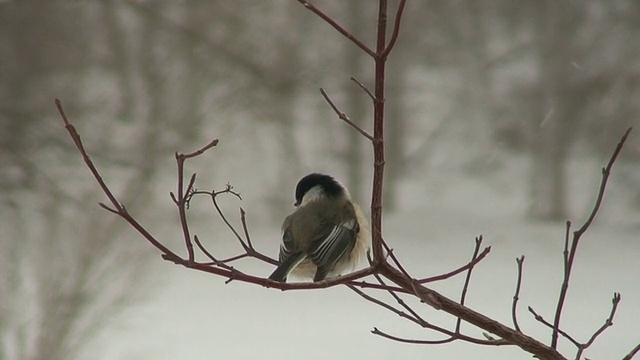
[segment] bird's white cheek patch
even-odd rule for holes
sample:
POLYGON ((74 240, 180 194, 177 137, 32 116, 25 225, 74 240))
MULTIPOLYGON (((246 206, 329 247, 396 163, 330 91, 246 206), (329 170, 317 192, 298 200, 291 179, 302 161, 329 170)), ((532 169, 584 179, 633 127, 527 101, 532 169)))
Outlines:
POLYGON ((318 200, 324 196, 323 189, 319 186, 315 186, 308 191, 307 191, 303 197, 301 204, 301 206, 303 206, 308 203, 314 201, 318 200))

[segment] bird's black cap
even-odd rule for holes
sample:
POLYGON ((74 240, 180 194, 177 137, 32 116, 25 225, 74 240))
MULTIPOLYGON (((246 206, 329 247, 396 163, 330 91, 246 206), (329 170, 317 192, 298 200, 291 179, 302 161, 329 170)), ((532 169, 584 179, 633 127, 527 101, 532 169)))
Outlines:
POLYGON ((343 195, 345 191, 341 184, 332 177, 328 175, 317 173, 313 173, 303 177, 297 184, 295 194, 296 206, 301 203, 304 196, 309 190, 318 185, 322 187, 326 196, 333 197, 343 195))

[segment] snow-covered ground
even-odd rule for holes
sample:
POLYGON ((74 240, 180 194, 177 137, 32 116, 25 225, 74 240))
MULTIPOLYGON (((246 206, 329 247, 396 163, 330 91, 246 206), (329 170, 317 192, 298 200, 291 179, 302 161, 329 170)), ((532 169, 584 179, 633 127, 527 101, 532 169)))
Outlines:
MULTIPOLYGON (((88 349, 92 359, 126 360, 131 359, 411 359, 530 359, 531 355, 513 347, 485 347, 459 342, 436 346, 400 344, 370 334, 373 326, 397 336, 420 339, 440 339, 442 335, 420 329, 395 315, 362 299, 345 287, 314 291, 282 292, 235 282, 225 285, 224 279, 185 269, 157 260, 156 285, 145 302, 134 306, 118 317, 88 349)), ((523 331, 548 343, 551 333, 528 313, 527 306, 531 306, 548 320, 552 320, 561 282, 564 223, 544 224, 529 221, 526 217, 526 164, 513 158, 499 175, 467 176, 462 173, 437 173, 428 180, 407 179, 401 188, 401 210, 385 217, 384 235, 408 269, 417 277, 443 273, 465 263, 471 255, 475 236, 483 234, 485 245, 492 245, 492 252, 474 271, 467 302, 470 307, 511 326, 511 304, 516 278, 516 256, 526 256, 518 320, 523 331)), ((583 238, 579 248, 563 319, 563 329, 584 342, 604 322, 610 311, 613 292, 621 292, 622 299, 613 324, 584 355, 591 359, 620 359, 640 341, 640 262, 640 246, 638 212, 625 207, 623 189, 616 190, 615 180, 606 196, 601 215, 583 238)), ((598 162, 573 163, 570 170, 571 177, 585 179, 571 187, 575 229, 581 224, 594 197, 600 175, 598 162)), ((275 255, 279 238, 278 223, 266 229, 252 229, 253 237, 259 247, 275 255)), ((456 320, 439 311, 414 303, 426 319, 442 326, 452 326, 456 320)), ((453 298, 458 298, 463 276, 430 286, 453 298)), ((243 269, 259 275, 267 275, 271 268, 249 263, 243 269)), ((575 357, 575 349, 564 340, 560 348, 569 359, 575 357)), ((481 332, 472 326, 463 324, 463 332, 481 337, 481 332)))

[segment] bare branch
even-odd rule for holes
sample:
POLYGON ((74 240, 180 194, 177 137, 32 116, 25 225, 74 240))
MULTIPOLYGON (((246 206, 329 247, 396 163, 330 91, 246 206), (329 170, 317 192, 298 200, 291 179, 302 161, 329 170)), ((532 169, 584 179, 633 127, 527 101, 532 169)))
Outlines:
POLYGON ((195 236, 194 237, 194 242, 199 249, 211 260, 213 265, 222 267, 228 269, 226 270, 231 270, 231 267, 226 265, 224 261, 220 261, 211 254, 202 244, 199 239, 197 235, 195 236))
MULTIPOLYGON (((423 324, 427 322, 416 312, 395 292, 387 288, 387 292, 395 299, 397 303, 403 307, 406 310, 416 319, 423 324)), ((387 285, 381 277, 380 275, 374 273, 374 276, 382 286, 387 286, 387 285)))
POLYGON ((68 120, 67 116, 59 99, 55 99, 55 103, 65 125, 65 127, 83 158, 86 165, 98 183, 102 191, 108 198, 115 209, 111 209, 103 204, 102 207, 111 212, 115 213, 126 221, 154 246, 162 252, 164 257, 173 261, 179 260, 180 257, 158 241, 141 225, 133 218, 130 215, 125 208, 117 199, 113 194, 102 178, 85 149, 80 137, 72 123, 68 120))
POLYGON ((85 163, 98 183, 100 187, 116 210, 116 212, 120 210, 121 205, 108 187, 95 167, 90 157, 86 151, 80 137, 75 128, 69 121, 60 100, 55 98, 55 104, 59 113, 61 116, 67 130, 80 153, 85 163))
POLYGON ((347 285, 351 290, 355 292, 366 300, 371 302, 388 310, 396 314, 401 317, 411 321, 421 326, 423 323, 420 318, 418 318, 410 314, 398 309, 387 303, 367 294, 361 290, 355 287, 356 286, 347 285))
MULTIPOLYGON (((484 340, 471 337, 455 332, 446 329, 432 324, 424 320, 418 316, 414 316, 415 312, 411 309, 411 314, 409 314, 392 306, 385 302, 375 298, 352 286, 349 286, 349 288, 365 299, 396 314, 401 317, 411 321, 420 326, 449 336, 449 339, 431 341, 429 340, 419 340, 415 343, 428 344, 446 343, 456 340, 461 340, 473 343, 485 345, 507 345, 508 343, 501 340, 496 341, 492 340, 484 340)), ((390 339, 405 342, 407 342, 407 339, 396 337, 390 337, 384 336, 390 339)), ((371 332, 377 335, 382 335, 382 333, 371 332)), ((400 304, 405 304, 402 300, 400 304)), ((379 331, 376 327, 375 330, 379 331)))
POLYGON ((240 207, 240 213, 241 223, 243 228, 243 232, 248 245, 250 249, 255 250, 252 243, 251 238, 249 234, 248 227, 246 221, 246 213, 242 207, 240 207))
POLYGON ((394 26, 390 41, 386 47, 379 56, 381 56, 386 58, 394 47, 398 38, 399 34, 400 26, 403 13, 406 4, 406 0, 401 0, 398 6, 396 13, 396 17, 394 22, 394 26))
MULTIPOLYGON (((537 313, 533 308, 529 306, 528 309, 530 313, 534 316, 535 320, 552 329, 554 329, 554 325, 545 320, 542 316, 537 313)), ((574 344, 576 347, 580 347, 580 343, 567 333, 560 329, 557 329, 558 333, 574 344)))
POLYGON ((372 334, 377 335, 395 341, 414 344, 426 345, 430 345, 445 344, 456 340, 460 340, 479 345, 500 346, 513 345, 503 340, 494 340, 490 339, 486 340, 470 337, 463 335, 459 334, 440 340, 420 340, 410 339, 394 336, 384 332, 374 327, 374 330, 372 330, 372 334))
MULTIPOLYGON (((473 267, 469 267, 467 271, 467 275, 465 279, 460 299, 460 304, 463 305, 465 304, 466 296, 471 277, 471 272, 472 274, 473 267)), ((470 262, 473 262, 478 256, 479 250, 483 240, 482 236, 478 236, 480 237, 476 237, 474 251, 470 262)), ((456 324, 455 332, 459 334, 462 319, 458 317, 456 324)))
POLYGON ((393 249, 390 248, 386 242, 382 239, 382 243, 388 255, 392 260, 401 273, 402 272, 405 277, 409 279, 413 279, 406 270, 398 259, 393 252, 393 249))
POLYGON ((560 326, 561 316, 569 285, 570 277, 573 266, 578 245, 581 237, 589 227, 593 221, 601 205, 610 173, 613 166, 632 128, 630 126, 626 131, 618 143, 614 151, 605 168, 602 169, 602 177, 596 201, 592 210, 589 216, 585 222, 578 230, 574 231, 568 257, 566 255, 568 240, 568 234, 570 225, 567 221, 567 236, 565 242, 565 251, 564 276, 562 285, 559 296, 554 319, 551 346, 554 350, 557 346, 558 334, 558 330, 560 326))
POLYGON ((586 343, 580 345, 576 354, 576 360, 580 360, 583 352, 594 343, 598 336, 600 336, 605 330, 613 325, 613 319, 615 315, 618 305, 621 299, 621 295, 618 293, 614 293, 612 300, 612 307, 609 315, 602 326, 597 330, 594 333, 586 343))
POLYGON ((622 360, 632 360, 633 357, 639 352, 640 352, 640 343, 630 351, 622 360))
POLYGON ((517 268, 517 281, 515 291, 513 298, 512 307, 512 320, 516 331, 521 332, 520 328, 518 324, 517 315, 517 304, 519 300, 519 295, 521 286, 523 270, 523 265, 525 258, 524 254, 520 258, 516 258, 517 268))
POLYGON ((307 1, 303 0, 299 0, 297 1, 321 18, 335 29, 345 37, 351 41, 370 56, 375 59, 376 54, 368 47, 348 31, 330 17, 323 12, 307 1))
POLYGON ((399 287, 395 287, 387 284, 383 285, 379 284, 371 283, 364 281, 351 281, 345 284, 350 285, 363 289, 366 288, 374 289, 378 290, 391 291, 398 293, 410 293, 404 289, 399 287))
POLYGON ((394 336, 384 332, 380 330, 376 327, 370 332, 375 335, 376 335, 395 341, 405 343, 424 345, 436 345, 449 343, 454 341, 457 339, 450 337, 440 340, 422 340, 410 339, 394 336))
POLYGON ((489 247, 484 248, 482 252, 474 259, 470 262, 459 268, 454 270, 447 273, 418 280, 418 283, 423 284, 438 281, 444 280, 450 278, 467 270, 473 267, 486 257, 491 251, 491 246, 487 246, 489 247))
POLYGON ((209 143, 200 148, 195 151, 190 153, 182 154, 182 156, 186 159, 192 158, 201 155, 205 152, 211 148, 217 146, 220 140, 216 139, 212 139, 209 143))
POLYGON ((610 175, 613 166, 618 156, 626 141, 628 136, 632 130, 632 127, 629 127, 624 134, 618 143, 606 167, 602 169, 602 178, 597 198, 591 213, 588 218, 582 226, 575 232, 581 235, 586 231, 591 224, 599 210, 603 199, 608 179, 610 175))
POLYGON ((371 141, 374 140, 372 136, 363 129, 356 124, 343 112, 338 109, 338 108, 330 98, 324 89, 320 87, 320 91, 322 95, 332 108, 339 118, 348 124, 355 129, 362 135, 371 141))
POLYGON ((362 83, 354 77, 349 78, 356 83, 363 91, 365 91, 370 98, 371 100, 375 100, 375 98, 374 96, 368 88, 362 83))

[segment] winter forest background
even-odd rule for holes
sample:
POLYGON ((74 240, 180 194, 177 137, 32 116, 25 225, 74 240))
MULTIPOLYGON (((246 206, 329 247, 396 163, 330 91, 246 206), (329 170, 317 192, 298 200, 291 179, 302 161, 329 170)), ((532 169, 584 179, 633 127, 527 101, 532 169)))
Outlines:
MULTIPOLYGON (((175 151, 192 151, 216 137, 221 145, 189 164, 202 188, 219 189, 230 183, 244 197, 242 202, 229 198, 224 204, 232 215, 242 205, 259 248, 276 254, 280 222, 292 208, 294 183, 312 170, 331 173, 346 184, 354 198, 367 208, 371 191, 371 148, 361 137, 338 120, 317 90, 322 86, 351 118, 365 129, 371 126, 371 101, 349 78, 372 84, 372 61, 296 1, 124 1, 74 1, 0 0, 0 323, 0 359, 64 359, 283 358, 367 358, 427 358, 526 359, 529 355, 513 348, 479 348, 470 344, 419 346, 395 343, 368 333, 375 326, 408 336, 429 336, 338 287, 320 291, 286 293, 238 284, 178 268, 164 261, 121 221, 96 205, 103 198, 65 131, 52 100, 60 98, 98 166, 126 206, 168 243, 179 246, 180 231, 168 193, 175 188, 175 151)), ((412 270, 425 274, 444 272, 467 261, 474 237, 481 234, 494 248, 471 288, 470 306, 507 321, 515 277, 515 256, 527 255, 522 303, 551 313, 561 279, 561 254, 565 220, 583 221, 595 198, 601 170, 624 130, 640 121, 640 3, 634 0, 542 1, 409 1, 398 44, 389 59, 386 124, 385 235, 412 270)), ((594 359, 622 358, 640 339, 640 290, 637 284, 640 224, 640 143, 636 129, 616 163, 603 208, 581 251, 566 323, 587 338, 606 317, 614 290, 623 293, 615 324, 587 356, 594 359)), ((314 2, 366 42, 373 42, 376 8, 375 1, 322 1, 314 2)), ((211 246, 226 252, 229 234, 204 201, 189 209, 195 229, 211 246)), ((524 326, 546 339, 546 330, 523 310, 524 326)), ((269 275, 270 267, 245 264, 257 274, 269 275)), ((458 291, 460 282, 443 283, 438 291, 458 291)))

